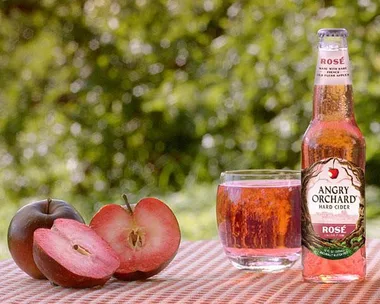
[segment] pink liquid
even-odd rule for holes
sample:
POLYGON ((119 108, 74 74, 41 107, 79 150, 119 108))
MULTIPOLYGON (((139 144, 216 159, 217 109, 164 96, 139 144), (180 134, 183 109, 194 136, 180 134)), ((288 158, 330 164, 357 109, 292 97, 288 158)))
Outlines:
POLYGON ((300 232, 300 180, 253 180, 251 181, 239 181, 229 182, 222 184, 218 187, 217 198, 217 220, 219 235, 223 245, 227 254, 238 255, 277 256, 285 256, 291 254, 300 252, 301 241, 300 232))

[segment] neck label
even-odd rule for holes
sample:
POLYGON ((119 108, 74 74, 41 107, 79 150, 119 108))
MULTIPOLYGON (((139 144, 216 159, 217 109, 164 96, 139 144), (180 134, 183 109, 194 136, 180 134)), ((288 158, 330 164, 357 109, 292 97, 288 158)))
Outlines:
POLYGON ((327 50, 319 49, 318 56, 318 60, 316 69, 315 80, 315 85, 352 85, 348 54, 347 49, 335 50, 327 50))

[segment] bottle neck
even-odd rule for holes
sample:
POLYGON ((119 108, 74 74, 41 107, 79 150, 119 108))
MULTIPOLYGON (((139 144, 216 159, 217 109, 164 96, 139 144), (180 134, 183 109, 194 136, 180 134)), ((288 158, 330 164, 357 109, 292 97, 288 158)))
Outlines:
POLYGON ((354 119, 353 108, 352 85, 350 65, 347 46, 346 37, 329 37, 322 37, 319 43, 318 54, 318 60, 316 69, 315 80, 313 104, 313 118, 320 120, 333 120, 354 119))
POLYGON ((314 85, 313 112, 313 119, 329 121, 338 120, 345 120, 354 119, 353 102, 353 95, 352 85, 314 85))

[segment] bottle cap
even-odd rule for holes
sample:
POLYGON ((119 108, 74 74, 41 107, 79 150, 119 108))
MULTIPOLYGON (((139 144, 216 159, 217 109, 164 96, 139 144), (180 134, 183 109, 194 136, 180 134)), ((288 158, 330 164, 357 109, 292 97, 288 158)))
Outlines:
POLYGON ((342 28, 323 28, 318 31, 318 36, 319 38, 326 37, 347 37, 348 35, 348 33, 346 29, 342 28))

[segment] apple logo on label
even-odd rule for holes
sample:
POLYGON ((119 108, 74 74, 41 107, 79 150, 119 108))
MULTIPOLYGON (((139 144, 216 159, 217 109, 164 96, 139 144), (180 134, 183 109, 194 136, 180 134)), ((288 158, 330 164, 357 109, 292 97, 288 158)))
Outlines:
POLYGON ((336 179, 337 178, 339 174, 339 170, 335 168, 329 168, 328 173, 329 173, 329 177, 332 179, 336 179))

